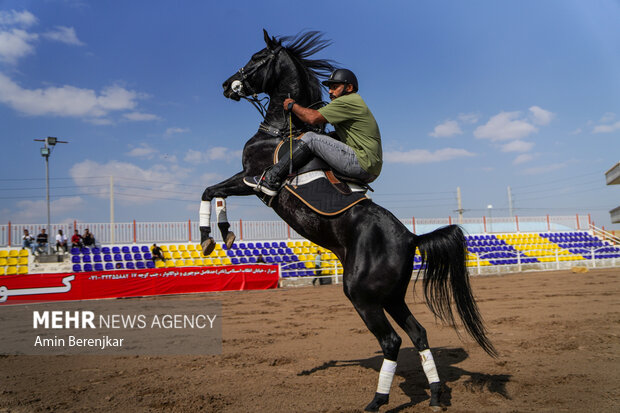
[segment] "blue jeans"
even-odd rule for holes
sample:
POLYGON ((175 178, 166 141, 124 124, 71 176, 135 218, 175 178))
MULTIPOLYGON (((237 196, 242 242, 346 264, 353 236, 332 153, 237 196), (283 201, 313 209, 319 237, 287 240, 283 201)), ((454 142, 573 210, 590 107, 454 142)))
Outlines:
POLYGON ((32 254, 34 254, 35 250, 35 243, 36 242, 32 241, 23 240, 22 248, 26 249, 27 248, 31 249, 32 254))
POLYGON ((312 132, 306 132, 300 139, 307 144, 310 149, 314 154, 322 159, 332 168, 341 175, 353 178, 364 182, 369 183, 375 180, 376 176, 369 173, 362 168, 358 161, 357 156, 352 148, 346 144, 330 137, 312 132))

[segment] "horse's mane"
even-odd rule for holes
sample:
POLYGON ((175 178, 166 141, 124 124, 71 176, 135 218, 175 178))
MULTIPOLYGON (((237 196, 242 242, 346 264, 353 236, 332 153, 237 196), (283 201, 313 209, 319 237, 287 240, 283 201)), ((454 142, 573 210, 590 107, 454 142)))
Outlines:
POLYGON ((303 75, 302 82, 308 88, 313 99, 320 100, 322 95, 323 89, 319 79, 328 77, 335 68, 333 60, 325 59, 309 59, 309 57, 328 47, 332 42, 323 38, 323 33, 316 31, 305 31, 292 36, 283 36, 278 39, 285 43, 285 47, 289 54, 293 59, 303 75))

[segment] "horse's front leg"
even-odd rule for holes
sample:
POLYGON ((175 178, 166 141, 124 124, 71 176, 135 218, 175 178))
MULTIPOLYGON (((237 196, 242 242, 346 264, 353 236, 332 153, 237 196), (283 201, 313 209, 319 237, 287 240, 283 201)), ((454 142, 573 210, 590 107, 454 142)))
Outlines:
POLYGON ((211 201, 215 198, 217 223, 227 248, 231 247, 235 239, 234 233, 229 230, 230 226, 226 212, 226 202, 225 197, 233 195, 250 195, 254 194, 253 190, 243 183, 242 179, 247 173, 241 172, 220 183, 207 188, 203 193, 199 211, 199 216, 201 239, 201 245, 204 257, 210 255, 213 251, 216 244, 214 240, 211 236, 211 201))

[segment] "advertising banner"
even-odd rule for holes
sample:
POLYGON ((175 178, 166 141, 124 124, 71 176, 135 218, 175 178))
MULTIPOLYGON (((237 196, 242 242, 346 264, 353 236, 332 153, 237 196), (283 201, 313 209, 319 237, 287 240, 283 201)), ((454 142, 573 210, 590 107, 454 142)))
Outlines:
POLYGON ((0 278, 0 305, 24 303, 96 299, 189 293, 219 291, 268 289, 277 288, 280 268, 276 265, 235 265, 233 266, 205 267, 187 267, 134 270, 121 270, 81 273, 35 274, 4 276, 0 278))

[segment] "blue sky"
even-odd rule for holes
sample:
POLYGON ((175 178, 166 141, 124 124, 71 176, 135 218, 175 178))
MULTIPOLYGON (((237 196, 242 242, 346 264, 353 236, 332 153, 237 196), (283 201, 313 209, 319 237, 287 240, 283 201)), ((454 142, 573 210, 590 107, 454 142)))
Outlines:
MULTIPOLYGON (((507 186, 512 188, 514 212, 522 216, 591 214, 597 225, 620 229, 611 225, 608 211, 620 204, 620 187, 606 187, 604 173, 620 159, 620 7, 618 1, 368 1, 316 2, 264 1, 208 2, 46 0, 40 1, 0 1, 0 135, 4 148, 0 153, 0 222, 45 223, 45 164, 34 139, 55 136, 70 143, 56 146, 50 159, 52 221, 106 222, 109 218, 109 176, 115 176, 115 221, 173 221, 197 219, 201 190, 240 171, 240 151, 261 121, 258 112, 246 102, 235 102, 223 98, 221 84, 263 46, 262 28, 279 37, 310 29, 322 31, 334 43, 319 54, 355 71, 360 81, 360 92, 378 120, 382 134, 385 161, 382 175, 374 184, 373 199, 400 217, 456 217, 456 187, 461 188, 465 217, 480 217, 493 205, 493 216, 509 216, 507 186)), ((228 198, 229 219, 270 220, 278 218, 254 197, 228 198)))

